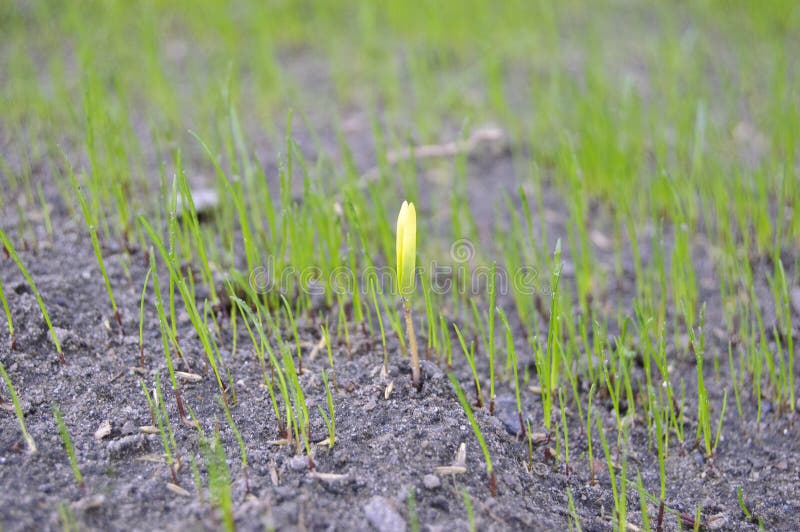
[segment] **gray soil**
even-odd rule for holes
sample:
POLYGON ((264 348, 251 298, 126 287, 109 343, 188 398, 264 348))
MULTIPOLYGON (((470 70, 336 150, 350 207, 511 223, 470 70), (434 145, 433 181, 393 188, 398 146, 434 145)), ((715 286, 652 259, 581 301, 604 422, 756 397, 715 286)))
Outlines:
MULTIPOLYGON (((568 411, 570 466, 546 458, 555 441, 534 443, 532 456, 521 437, 512 388, 500 386, 495 417, 485 408, 476 410, 496 471, 497 495, 492 497, 482 452, 442 367, 433 361, 423 364, 424 384, 420 392, 412 388, 409 363, 401 356, 397 340, 389 335, 390 376, 382 378, 380 337, 355 326, 349 347, 340 338, 334 347, 336 447, 314 446, 314 474, 307 460, 295 458, 294 447, 276 444, 281 437, 256 358, 243 334, 233 354, 229 321, 221 316, 223 357, 233 376, 238 401, 231 411, 246 444, 249 468, 243 471, 238 445, 219 405, 216 381, 204 372, 201 348, 186 314, 179 317, 179 336, 188 361, 177 369, 202 375, 200 382, 182 384, 182 397, 210 435, 218 425, 231 471, 236 526, 241 529, 410 530, 409 494, 414 494, 418 519, 423 530, 465 530, 469 527, 463 492, 469 491, 478 530, 561 530, 570 523, 566 488, 573 492, 575 508, 584 530, 610 530, 614 505, 605 463, 596 433, 594 475, 588 460, 585 424, 572 407, 568 411), (437 474, 436 467, 452 465, 461 444, 466 445, 466 473, 437 474), (387 400, 384 390, 390 380, 394 388, 387 400)), ((18 332, 16 350, 11 350, 7 332, 0 333, 0 355, 22 400, 27 425, 39 451, 28 455, 13 412, 0 411, 0 525, 7 531, 61 528, 59 505, 69 505, 81 529, 220 529, 222 517, 210 506, 205 488, 198 494, 190 464, 194 459, 204 479, 205 469, 196 431, 181 424, 169 387, 152 293, 148 294, 145 324, 145 370, 139 370, 138 321, 139 296, 146 269, 144 254, 106 243, 105 260, 123 317, 123 333, 112 317, 100 273, 84 228, 56 211, 54 225, 60 228, 54 242, 43 237, 21 255, 43 295, 64 347, 67 365, 60 364, 33 295, 11 260, 0 256, 0 271, 18 332), (152 386, 159 371, 182 463, 176 477, 184 494, 167 486, 173 479, 163 459, 160 436, 139 430, 153 421, 139 382, 152 386), (52 404, 59 404, 75 447, 86 487, 77 486, 52 415, 52 404), (108 420, 112 431, 99 439, 94 433, 108 420)), ((770 529, 797 529, 800 524, 800 430, 797 417, 766 404, 762 422, 755 423, 755 400, 745 391, 742 399, 746 421, 739 419, 730 388, 722 440, 712 465, 694 445, 695 362, 669 346, 676 384, 681 377, 687 386, 687 447, 669 449, 665 529, 691 528, 697 506, 702 506, 701 525, 709 529, 752 530, 758 526, 746 519, 736 499, 741 486, 748 509, 770 529)), ((728 337, 714 294, 714 272, 698 234, 697 265, 702 295, 709 303, 707 352, 721 360, 719 375, 705 366, 713 412, 719 411, 724 386, 731 387, 726 364, 728 337)), ((335 324, 335 309, 298 318, 305 359, 301 381, 311 412, 313 441, 328 437, 316 406, 326 407, 320 372, 329 365, 324 350, 311 360, 311 347, 319 342, 319 319, 327 313, 335 324)), ((638 470, 648 491, 658 493, 658 464, 641 419, 635 419, 628 444, 628 522, 642 523, 634 474, 638 470)), ((470 166, 488 181, 474 181, 473 209, 491 213, 493 197, 479 191, 513 183, 511 155, 504 152, 475 154, 470 166)), ((611 279, 594 304, 599 309, 630 301, 634 285, 628 267, 624 279, 611 279)), ((566 235, 563 206, 548 191, 549 235, 566 235)), ((542 432, 540 397, 526 389, 523 409, 535 432, 542 432)), ((614 420, 610 399, 599 393, 594 409, 612 435, 614 420)), ((460 349, 454 348, 454 372, 473 401, 474 395, 460 349)), ((534 374, 533 361, 519 334, 520 370, 534 374)), ((767 265, 754 262, 755 277, 764 279, 767 265)), ((659 505, 649 503, 650 524, 655 523, 659 505)), ((481 375, 488 376, 485 357, 479 348, 481 375)), ((4 385, 1 398, 10 400, 4 385)))

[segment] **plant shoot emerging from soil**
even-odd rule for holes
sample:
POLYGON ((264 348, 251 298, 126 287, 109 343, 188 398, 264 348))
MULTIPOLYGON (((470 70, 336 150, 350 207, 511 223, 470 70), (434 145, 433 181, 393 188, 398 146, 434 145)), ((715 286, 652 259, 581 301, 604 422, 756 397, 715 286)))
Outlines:
POLYGON ((416 239, 416 212, 414 204, 404 201, 398 216, 396 231, 396 257, 398 289, 402 299, 411 355, 413 385, 419 389, 420 383, 420 369, 416 338, 413 322, 411 297, 414 291, 415 285, 416 239))

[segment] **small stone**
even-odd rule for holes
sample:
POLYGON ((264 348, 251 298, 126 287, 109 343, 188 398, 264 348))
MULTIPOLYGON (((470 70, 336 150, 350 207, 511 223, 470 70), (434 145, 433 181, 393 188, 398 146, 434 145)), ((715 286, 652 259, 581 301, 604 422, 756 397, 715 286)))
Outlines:
POLYGON ((520 417, 518 411, 515 397, 511 396, 500 396, 495 399, 495 414, 502 423, 506 431, 512 435, 517 435, 522 433, 522 428, 520 424, 520 417))
POLYGON ((307 457, 302 455, 294 455, 289 461, 289 466, 292 470, 297 471, 302 471, 309 468, 309 463, 307 457))
POLYGON ((136 433, 138 429, 136 425, 130 420, 128 420, 121 426, 120 432, 124 435, 128 435, 136 433))
POLYGON ((441 486, 441 482, 438 476, 432 474, 428 474, 423 477, 423 484, 426 489, 433 490, 438 488, 441 486))
POLYGON ((420 364, 422 372, 424 375, 426 380, 435 381, 440 380, 444 378, 444 374, 440 367, 432 362, 425 360, 421 360, 420 364))
POLYGON ((390 500, 381 496, 374 496, 364 505, 363 510, 368 521, 380 532, 406 532, 406 522, 393 506, 390 500))
POLYGON ((775 466, 776 469, 780 471, 786 471, 788 468, 788 464, 787 460, 783 459, 782 458, 775 466))

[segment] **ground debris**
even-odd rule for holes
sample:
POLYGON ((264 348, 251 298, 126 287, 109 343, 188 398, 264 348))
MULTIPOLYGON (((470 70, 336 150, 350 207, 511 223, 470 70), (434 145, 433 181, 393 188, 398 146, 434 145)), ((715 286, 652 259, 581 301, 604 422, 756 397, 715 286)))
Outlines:
POLYGON ((192 383, 196 383, 202 381, 202 376, 197 374, 179 371, 175 371, 175 376, 179 379, 185 382, 192 383))
POLYGON ((726 529, 729 524, 729 520, 727 515, 723 512, 709 516, 706 521, 705 526, 706 530, 717 530, 726 529))
POLYGON ((95 440, 99 441, 108 436, 112 432, 112 427, 110 421, 106 418, 100 425, 94 433, 95 440))
POLYGON ((168 490, 178 495, 186 497, 190 497, 192 495, 187 490, 176 484, 169 482, 165 484, 168 490))
POLYGON ((147 445, 147 441, 143 435, 139 434, 136 434, 112 440, 107 443, 107 450, 112 458, 119 458, 131 452, 137 451, 145 449, 147 445))
POLYGON ((456 453, 453 464, 448 466, 440 466, 433 469, 436 473, 445 475, 450 474, 459 474, 467 472, 466 463, 466 443, 461 443, 456 453))
POLYGON ((77 501, 73 502, 70 506, 73 511, 87 511, 95 509, 101 507, 105 502, 105 496, 101 494, 95 494, 82 498, 77 501))
POLYGON ((345 481, 350 479, 349 474, 326 473, 313 471, 309 473, 309 477, 326 482, 345 481))

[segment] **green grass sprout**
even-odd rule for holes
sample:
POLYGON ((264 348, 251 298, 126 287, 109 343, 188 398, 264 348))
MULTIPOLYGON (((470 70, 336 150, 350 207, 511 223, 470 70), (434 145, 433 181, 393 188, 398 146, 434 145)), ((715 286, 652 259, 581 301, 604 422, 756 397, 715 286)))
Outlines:
POLYGON ((18 396, 11 380, 4 366, 0 361, 0 375, 5 383, 11 397, 15 414, 17 418, 24 441, 30 454, 36 453, 37 447, 34 440, 28 431, 25 422, 24 413, 18 396))
POLYGON ((53 404, 52 410, 56 423, 58 429, 61 436, 62 442, 69 458, 71 468, 77 484, 83 489, 85 489, 85 485, 83 476, 78 465, 76 454, 67 428, 64 421, 58 404, 53 404))
POLYGON ((490 454, 485 440, 467 399, 457 379, 452 373, 448 373, 449 379, 453 387, 459 401, 466 414, 481 448, 486 462, 486 467, 489 478, 491 496, 495 497, 497 493, 496 479, 493 468, 490 454))
POLYGON ((16 252, 14 247, 4 231, 0 228, 0 242, 4 247, 6 251, 15 263, 33 292, 46 323, 52 340, 56 348, 59 359, 62 365, 66 364, 66 360, 62 351, 61 345, 44 303, 44 301, 35 283, 16 252))

